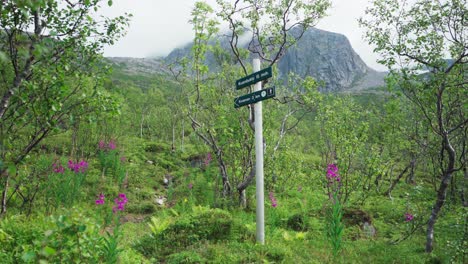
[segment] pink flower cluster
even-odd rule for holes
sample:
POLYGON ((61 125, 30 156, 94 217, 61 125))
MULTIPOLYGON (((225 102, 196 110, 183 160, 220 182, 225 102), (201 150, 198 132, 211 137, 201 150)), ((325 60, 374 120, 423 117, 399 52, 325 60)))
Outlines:
POLYGON ((204 165, 207 166, 209 165, 212 159, 211 153, 208 153, 204 161, 204 165))
POLYGON ((329 164, 327 167, 326 177, 327 181, 327 185, 329 200, 333 200, 339 199, 333 196, 339 196, 340 192, 341 184, 341 179, 339 174, 338 173, 338 168, 336 164, 329 164))
POLYGON ((188 189, 192 189, 193 188, 193 184, 191 181, 188 185, 188 189))
POLYGON ((59 163, 54 163, 53 166, 53 171, 54 173, 58 173, 63 174, 65 170, 65 168, 59 163))
POLYGON ((69 160, 68 163, 68 168, 76 173, 85 173, 88 168, 88 162, 81 160, 80 162, 76 162, 76 163, 71 160, 69 160))
POLYGON ((114 140, 110 140, 107 144, 105 141, 101 140, 100 140, 98 145, 100 150, 115 150, 116 148, 116 144, 114 140))
POLYGON ((336 164, 329 164, 327 168, 327 172, 326 176, 329 183, 333 183, 334 181, 339 182, 341 180, 339 175, 338 174, 338 168, 336 164))
POLYGON ((123 211, 125 208, 126 203, 127 205, 128 200, 125 194, 121 193, 120 193, 116 199, 113 201, 115 201, 115 205, 112 209, 115 214, 118 211, 123 211))
POLYGON ((98 198, 95 202, 96 205, 103 205, 105 202, 105 197, 102 193, 100 194, 99 194, 98 198))
POLYGON ((412 221, 414 217, 414 215, 411 215, 413 214, 407 212, 406 214, 405 212, 405 221, 408 222, 412 221))
POLYGON ((277 206, 277 201, 275 197, 274 196, 273 192, 270 192, 269 194, 269 198, 271 202, 272 207, 276 208, 277 206))

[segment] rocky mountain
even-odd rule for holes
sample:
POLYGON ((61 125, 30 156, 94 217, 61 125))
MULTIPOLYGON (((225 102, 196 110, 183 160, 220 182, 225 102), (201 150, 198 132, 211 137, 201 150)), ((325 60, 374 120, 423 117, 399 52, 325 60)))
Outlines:
MULTIPOLYGON (((280 74, 280 78, 286 76, 290 71, 302 77, 311 76, 324 83, 320 90, 328 92, 346 92, 361 91, 381 86, 384 84, 385 73, 376 71, 367 66, 353 49, 347 38, 344 35, 317 29, 308 29, 304 34, 297 44, 289 49, 278 63, 278 67, 280 74)), ((123 70, 129 73, 133 72, 148 73, 162 73, 169 72, 163 67, 164 61, 167 65, 183 57, 190 55, 192 44, 189 44, 183 47, 175 49, 165 58, 158 59, 154 58, 137 59, 135 58, 109 58, 115 66, 122 67, 123 70), (122 66, 127 64, 126 68, 122 66)), ((213 56, 208 54, 206 63, 213 69, 217 67, 213 56)), ((221 45, 228 47, 227 43, 221 41, 221 45)))
POLYGON ((302 77, 311 76, 325 83, 323 90, 330 91, 361 90, 383 85, 383 78, 385 74, 376 71, 367 66, 353 49, 347 38, 344 35, 325 31, 317 29, 309 29, 303 36, 294 47, 289 49, 278 64, 279 70, 283 75, 292 72, 302 77))

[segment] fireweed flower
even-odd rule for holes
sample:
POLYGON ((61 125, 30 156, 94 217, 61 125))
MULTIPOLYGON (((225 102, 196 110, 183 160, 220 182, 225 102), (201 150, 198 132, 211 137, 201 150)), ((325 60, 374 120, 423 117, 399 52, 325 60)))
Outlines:
POLYGON ((68 168, 73 171, 74 171, 75 167, 75 165, 73 161, 71 160, 69 160, 68 163, 68 168))
POLYGON ((338 195, 341 185, 341 179, 339 174, 338 173, 338 168, 336 164, 329 164, 327 167, 326 177, 327 181, 327 186, 329 199, 332 200, 333 198, 333 194, 338 195))
POLYGON ((114 140, 110 140, 108 144, 108 146, 110 150, 114 150, 116 147, 115 141, 114 140))
POLYGON ((273 192, 270 192, 269 194, 269 198, 271 202, 272 206, 272 207, 276 208, 277 206, 277 201, 275 197, 274 196, 273 192))
POLYGON ((121 162, 126 162, 127 158, 124 156, 123 155, 120 159, 121 162))
POLYGON ((212 159, 211 153, 208 153, 204 161, 204 165, 207 166, 209 165, 212 159))
POLYGON ((88 162, 81 160, 80 162, 76 162, 76 163, 71 160, 69 160, 68 163, 68 168, 72 171, 76 173, 84 173, 87 171, 88 167, 88 162))
POLYGON ((81 173, 85 173, 88 168, 88 162, 87 162, 83 160, 79 162, 78 169, 81 173))
POLYGON ((103 205, 105 202, 105 196, 101 193, 98 197, 98 198, 95 202, 96 205, 103 205))
POLYGON ((98 144, 100 150, 104 150, 106 147, 106 145, 104 141, 102 140, 100 140, 99 142, 99 146, 98 144))
POLYGON ((53 166, 53 171, 54 173, 58 173, 63 174, 65 169, 64 168, 61 164, 54 163, 53 166))
POLYGON ((192 189, 193 188, 193 184, 190 182, 188 185, 188 189, 192 189))
POLYGON ((125 208, 125 206, 128 201, 128 200, 125 194, 121 193, 122 194, 119 194, 117 198, 115 200, 114 199, 115 205, 112 210, 115 214, 117 211, 123 211, 125 208))
POLYGON ((414 217, 414 215, 411 215, 413 214, 407 212, 406 214, 405 212, 405 221, 408 222, 412 221, 414 217))
POLYGON ((327 168, 327 172, 326 176, 329 183, 333 183, 331 182, 335 181, 339 182, 341 180, 338 174, 338 168, 336 164, 329 164, 327 168))

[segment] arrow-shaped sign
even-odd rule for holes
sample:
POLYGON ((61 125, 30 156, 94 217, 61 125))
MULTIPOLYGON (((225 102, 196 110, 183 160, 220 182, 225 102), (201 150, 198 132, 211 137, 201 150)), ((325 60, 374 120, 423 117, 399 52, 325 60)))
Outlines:
POLYGON ((264 69, 249 75, 236 81, 236 89, 238 90, 245 87, 249 86, 258 82, 272 77, 272 67, 268 67, 264 69))
POLYGON ((248 94, 235 98, 234 103, 235 108, 239 108, 239 107, 255 103, 271 98, 275 97, 275 88, 274 86, 269 88, 264 89, 248 94))

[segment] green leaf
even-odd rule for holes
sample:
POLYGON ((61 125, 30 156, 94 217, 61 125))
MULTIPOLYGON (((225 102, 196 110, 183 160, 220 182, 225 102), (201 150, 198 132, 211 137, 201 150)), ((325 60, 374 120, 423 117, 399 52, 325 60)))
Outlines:
POLYGON ((112 6, 113 2, 114 1, 110 0, 108 2, 108 6, 112 6))
POLYGON ((86 225, 79 225, 78 228, 78 232, 84 232, 86 229, 86 225))
POLYGON ((47 257, 50 256, 54 255, 56 252, 56 250, 48 246, 47 246, 42 250, 41 254, 47 257))
POLYGON ((5 52, 0 51, 0 63, 2 62, 6 62, 8 61, 8 57, 5 52))
POLYGON ((17 169, 15 165, 13 164, 12 164, 8 165, 8 167, 7 172, 11 175, 15 175, 17 171, 17 169))
POLYGON ((36 254, 32 251, 30 251, 26 252, 26 253, 22 255, 21 259, 26 262, 30 262, 34 260, 36 258, 36 254))

